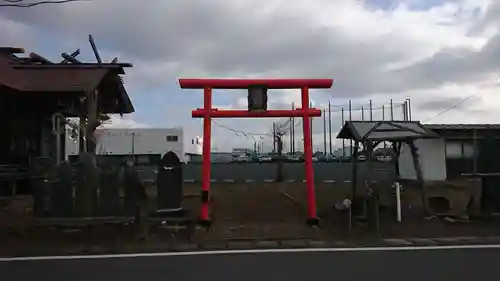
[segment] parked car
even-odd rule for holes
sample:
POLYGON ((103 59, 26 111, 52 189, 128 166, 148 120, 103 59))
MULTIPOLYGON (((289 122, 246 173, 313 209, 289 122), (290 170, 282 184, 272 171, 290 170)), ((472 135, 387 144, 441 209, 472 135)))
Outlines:
POLYGON ((268 156, 259 156, 258 158, 258 162, 270 162, 272 161, 272 157, 268 156))
POLYGON ((337 160, 337 158, 333 155, 326 155, 323 160, 325 162, 336 162, 337 160))
POLYGON ((392 158, 391 156, 377 156, 376 159, 377 161, 384 162, 389 162, 393 159, 392 158))
POLYGON ((300 162, 300 156, 296 155, 288 155, 286 158, 287 161, 294 162, 300 162))
POLYGON ((236 159, 236 162, 244 163, 249 162, 251 162, 251 158, 245 155, 240 155, 242 156, 238 156, 236 159))

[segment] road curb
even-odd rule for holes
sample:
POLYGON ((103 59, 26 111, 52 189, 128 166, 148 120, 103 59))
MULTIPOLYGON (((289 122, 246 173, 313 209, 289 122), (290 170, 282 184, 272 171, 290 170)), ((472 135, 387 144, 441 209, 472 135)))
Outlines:
POLYGON ((483 245, 500 244, 500 236, 481 237, 469 236, 464 237, 439 237, 427 238, 419 237, 397 238, 383 238, 382 241, 383 245, 388 246, 442 246, 465 245, 483 245))
POLYGON ((290 249, 299 248, 350 248, 373 247, 417 247, 467 245, 487 245, 500 244, 500 236, 480 237, 466 236, 468 237, 439 237, 431 238, 419 237, 397 238, 384 238, 368 241, 364 241, 360 242, 347 240, 335 240, 327 241, 323 240, 307 239, 268 240, 250 240, 219 242, 191 243, 179 245, 173 244, 171 250, 177 251, 236 250, 263 249, 281 249, 285 248, 290 249))
POLYGON ((127 254, 146 253, 169 252, 223 251, 228 250, 257 250, 286 249, 337 248, 341 249, 350 248, 380 247, 393 248, 424 247, 490 245, 500 245, 500 236, 480 237, 468 236, 470 237, 440 237, 430 238, 418 237, 396 238, 384 238, 367 241, 338 240, 332 241, 305 239, 273 240, 209 241, 202 243, 153 243, 121 245, 120 247, 108 247, 94 246, 86 247, 81 245, 63 249, 40 249, 28 251, 2 252, 0 257, 5 258, 16 256, 20 257, 50 255, 84 255, 93 254, 97 255, 106 254, 127 254))

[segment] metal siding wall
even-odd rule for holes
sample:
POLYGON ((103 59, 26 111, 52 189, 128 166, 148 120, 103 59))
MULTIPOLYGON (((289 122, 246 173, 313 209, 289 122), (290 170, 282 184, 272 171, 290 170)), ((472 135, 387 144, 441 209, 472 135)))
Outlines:
MULTIPOLYGON (((446 168, 445 147, 443 139, 420 139, 415 142, 417 147, 417 151, 419 154, 420 165, 422 169, 424 180, 436 181, 439 180, 445 180, 447 175, 446 168)), ((403 145, 399 163, 400 173, 401 179, 409 179, 416 180, 416 175, 413 164, 413 161, 409 147, 407 145, 403 145)))

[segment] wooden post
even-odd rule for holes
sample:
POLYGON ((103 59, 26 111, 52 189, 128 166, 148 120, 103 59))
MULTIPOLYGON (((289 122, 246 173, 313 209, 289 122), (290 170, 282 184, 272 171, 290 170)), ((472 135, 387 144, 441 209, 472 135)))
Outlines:
POLYGON ((396 180, 399 180, 400 176, 399 161, 400 154, 402 146, 402 143, 397 141, 393 141, 392 144, 393 153, 394 157, 395 158, 391 159, 391 162, 393 162, 395 169, 396 176, 396 180))
POLYGON ((356 141, 354 143, 354 148, 351 147, 351 151, 354 152, 351 154, 352 168, 352 177, 351 198, 351 206, 349 209, 349 220, 348 231, 351 232, 353 225, 353 210, 352 210, 355 203, 357 192, 357 172, 358 168, 357 163, 357 157, 358 153, 359 143, 360 142, 356 141))
POLYGON ((371 184, 373 172, 373 150, 375 146, 373 141, 366 141, 364 144, 367 155, 366 154, 367 172, 366 177, 364 182, 367 188, 369 188, 367 195, 371 191, 371 194, 368 195, 365 200, 369 200, 371 204, 367 204, 374 208, 371 210, 365 206, 365 213, 364 215, 370 219, 372 223, 372 226, 377 233, 380 231, 379 206, 379 196, 377 188, 372 188, 371 184), (373 211, 373 218, 367 213, 373 211))
POLYGON ((424 183, 422 170, 420 164, 417 148, 415 145, 414 140, 409 140, 405 142, 409 145, 411 151, 414 168, 416 173, 418 189, 419 188, 421 192, 422 207, 423 205, 425 213, 429 212, 427 201, 426 193, 424 187, 424 183))
POLYGON ((98 99, 98 90, 95 90, 88 92, 87 99, 87 117, 86 132, 85 130, 86 136, 87 152, 95 155, 96 151, 96 142, 94 134, 95 130, 98 126, 98 111, 97 107, 98 99))
POLYGON ((357 188, 357 183, 358 179, 357 174, 358 170, 357 159, 359 146, 359 142, 355 140, 354 145, 353 152, 351 156, 352 162, 352 190, 351 199, 353 203, 357 194, 356 190, 357 188))
POLYGON ((86 91, 87 123, 83 122, 81 117, 80 129, 85 131, 84 151, 80 150, 78 170, 78 176, 76 194, 76 203, 79 216, 87 217, 91 216, 96 212, 97 192, 99 183, 98 176, 98 172, 96 164, 95 151, 96 148, 94 134, 97 122, 97 90, 86 91))
POLYGON ((85 137, 85 129, 84 127, 86 123, 85 112, 85 102, 86 98, 81 100, 83 101, 82 102, 80 107, 78 129, 78 138, 79 150, 79 154, 86 152, 85 137))

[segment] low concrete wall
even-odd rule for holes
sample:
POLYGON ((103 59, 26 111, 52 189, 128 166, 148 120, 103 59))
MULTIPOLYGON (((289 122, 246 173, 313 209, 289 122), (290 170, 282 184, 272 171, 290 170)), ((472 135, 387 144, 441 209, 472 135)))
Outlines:
MULTIPOLYGON (((276 179, 277 169, 277 163, 219 163, 211 165, 211 178, 217 181, 221 181, 229 179, 242 182, 249 179, 260 181, 276 179)), ((313 166, 315 174, 315 180, 320 181, 333 180, 340 181, 351 180, 352 176, 352 165, 348 163, 314 163, 313 166)), ((301 181, 305 179, 305 171, 303 163, 284 163, 284 176, 286 180, 290 180, 301 181)), ((370 175, 371 179, 378 180, 383 180, 390 179, 394 174, 394 170, 392 166, 387 163, 373 163, 373 171, 370 175)), ((183 179, 198 181, 201 179, 201 170, 202 166, 198 164, 187 164, 183 166, 183 179)), ((140 178, 152 180, 156 177, 154 168, 140 170, 140 178)), ((360 178, 368 177, 368 166, 364 163, 359 163, 359 168, 358 173, 360 178)))

